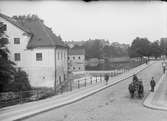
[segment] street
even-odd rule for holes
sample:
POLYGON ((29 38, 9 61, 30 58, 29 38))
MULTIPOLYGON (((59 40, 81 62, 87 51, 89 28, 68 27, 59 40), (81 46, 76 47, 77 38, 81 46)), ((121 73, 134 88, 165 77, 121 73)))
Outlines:
MULTIPOLYGON (((143 106, 143 100, 145 100, 134 98, 136 99, 130 99, 129 93, 128 90, 128 85, 132 80, 132 78, 130 78, 126 80, 117 84, 117 85, 110 87, 100 92, 88 97, 84 99, 66 106, 42 113, 26 119, 23 120, 26 121, 77 121, 166 121, 167 117, 167 112, 163 111, 155 110, 150 109, 143 106)), ((138 74, 137 76, 143 80, 145 93, 145 97, 148 95, 150 87, 149 86, 149 82, 153 74, 156 81, 161 77, 162 73, 161 63, 159 62, 155 64, 154 64, 138 74)))

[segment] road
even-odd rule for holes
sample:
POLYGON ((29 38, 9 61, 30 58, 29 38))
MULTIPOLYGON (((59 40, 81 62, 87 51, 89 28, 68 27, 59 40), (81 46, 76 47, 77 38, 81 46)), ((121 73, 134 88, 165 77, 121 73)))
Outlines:
MULTIPOLYGON (((155 110, 150 109, 143 106, 143 101, 144 99, 130 99, 129 93, 127 87, 128 89, 128 85, 132 80, 132 78, 130 78, 126 80, 95 94, 84 99, 69 105, 42 113, 23 120, 24 121, 166 121, 167 119, 167 112, 163 111, 155 110)), ((154 75, 155 80, 158 81, 162 74, 161 62, 157 62, 159 63, 154 64, 138 74, 137 76, 143 80, 145 92, 145 96, 144 98, 149 94, 149 82, 152 76, 154 75)))

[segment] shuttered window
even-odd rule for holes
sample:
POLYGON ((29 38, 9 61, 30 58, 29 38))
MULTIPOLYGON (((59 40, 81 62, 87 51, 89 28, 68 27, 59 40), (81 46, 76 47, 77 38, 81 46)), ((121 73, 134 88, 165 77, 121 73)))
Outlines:
POLYGON ((36 61, 42 61, 42 53, 36 53, 36 61))
POLYGON ((15 53, 14 56, 15 61, 20 61, 21 60, 20 53, 15 53))

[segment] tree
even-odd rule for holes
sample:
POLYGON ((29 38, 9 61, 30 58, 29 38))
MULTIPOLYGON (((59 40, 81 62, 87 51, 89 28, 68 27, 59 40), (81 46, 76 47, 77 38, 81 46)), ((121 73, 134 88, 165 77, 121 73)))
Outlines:
POLYGON ((31 86, 29 82, 27 73, 19 68, 18 68, 15 74, 14 75, 14 80, 12 83, 11 82, 9 86, 8 84, 8 90, 11 91, 26 91, 31 90, 31 86))
POLYGON ((100 39, 97 39, 93 40, 89 40, 84 43, 84 46, 86 54, 86 58, 102 58, 103 56, 103 46, 104 48, 102 41, 100 39))
POLYGON ((160 46, 162 50, 162 54, 167 55, 167 38, 161 38, 160 42, 160 46))
POLYGON ((149 57, 151 55, 150 48, 151 42, 146 38, 141 38, 137 37, 137 38, 133 40, 131 47, 129 49, 129 53, 130 57, 141 57, 145 56, 149 57))
POLYGON ((152 57, 153 56, 156 58, 161 56, 162 52, 162 49, 156 40, 155 42, 151 43, 151 48, 150 49, 152 57))
POLYGON ((1 23, 0 34, 0 92, 4 91, 6 86, 10 83, 13 78, 15 73, 14 62, 12 62, 9 58, 9 50, 7 49, 8 39, 5 35, 5 31, 4 27, 3 29, 4 25, 5 24, 1 23))

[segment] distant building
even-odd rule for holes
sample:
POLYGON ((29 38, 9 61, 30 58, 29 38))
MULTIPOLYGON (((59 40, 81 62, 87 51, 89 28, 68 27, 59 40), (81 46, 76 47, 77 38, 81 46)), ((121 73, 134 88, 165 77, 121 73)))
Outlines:
POLYGON ((84 48, 80 47, 72 47, 74 48, 69 49, 68 64, 69 64, 68 68, 69 72, 81 71, 85 71, 85 52, 84 48))
POLYGON ((16 63, 16 67, 20 67, 21 68, 25 71, 27 72, 31 86, 36 87, 48 87, 55 88, 60 84, 67 80, 68 65, 67 61, 68 53, 68 48, 67 47, 62 40, 60 36, 56 36, 40 19, 23 19, 20 21, 17 20, 0 13, 0 22, 2 22, 6 25, 7 29, 6 30, 6 34, 8 37, 9 41, 8 48, 10 52, 10 59, 16 63))

